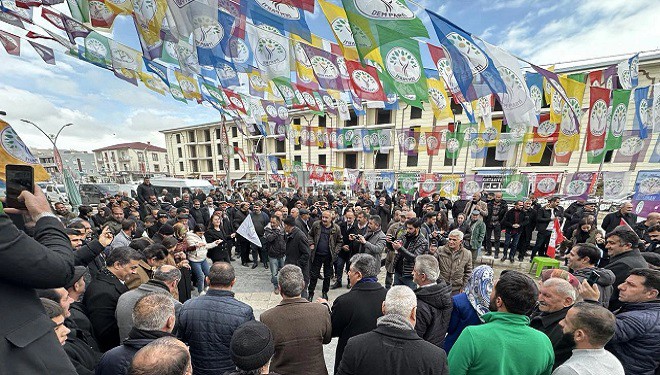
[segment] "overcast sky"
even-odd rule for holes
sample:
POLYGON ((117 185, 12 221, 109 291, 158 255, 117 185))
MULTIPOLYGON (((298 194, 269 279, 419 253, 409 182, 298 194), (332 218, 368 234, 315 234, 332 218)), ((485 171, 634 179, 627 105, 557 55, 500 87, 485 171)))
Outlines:
MULTIPOLYGON (((163 146, 166 140, 158 130, 218 120, 220 115, 214 110, 193 103, 186 104, 176 101, 169 96, 161 96, 143 87, 137 87, 118 79, 110 72, 65 55, 61 46, 44 42, 55 49, 57 65, 51 66, 42 62, 29 44, 23 40, 20 57, 10 56, 0 49, 0 66, 4 67, 0 79, 0 110, 8 112, 4 119, 10 123, 29 147, 43 148, 50 147, 49 141, 35 129, 18 119, 26 118, 38 124, 48 133, 55 133, 62 124, 70 123, 75 124, 62 132, 57 145, 64 149, 90 150, 115 143, 141 141, 163 146)), ((660 13, 660 0, 559 0, 554 2, 518 0, 481 0, 465 1, 417 0, 416 2, 441 14, 466 30, 523 58, 542 65, 617 54, 631 54, 660 48, 660 29, 657 25, 657 17, 660 13)), ((112 32, 113 39, 139 50, 137 35, 132 20, 127 17, 118 17, 112 32)), ((334 40, 317 3, 315 15, 307 14, 307 20, 313 32, 326 38, 334 40)), ((427 26, 433 40, 437 40, 427 15, 415 5, 409 3, 427 26)), ((57 30, 41 19, 39 8, 35 8, 35 21, 53 30, 57 30)), ((26 33, 0 22, 0 29, 22 35, 26 33)), ((60 5, 56 9, 68 13, 66 6, 60 5)), ((432 66, 427 59, 426 67, 432 66)), ((423 47, 423 56, 428 54, 423 47)))

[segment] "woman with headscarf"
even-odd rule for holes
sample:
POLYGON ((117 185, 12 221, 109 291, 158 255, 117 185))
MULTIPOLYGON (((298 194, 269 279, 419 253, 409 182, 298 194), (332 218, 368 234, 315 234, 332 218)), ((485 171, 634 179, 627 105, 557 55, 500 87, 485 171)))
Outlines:
POLYGON ((484 265, 475 268, 462 292, 452 297, 453 307, 447 334, 444 344, 445 350, 448 354, 453 345, 458 338, 465 327, 483 323, 481 317, 485 314, 489 312, 490 298, 493 287, 494 271, 490 266, 484 265))

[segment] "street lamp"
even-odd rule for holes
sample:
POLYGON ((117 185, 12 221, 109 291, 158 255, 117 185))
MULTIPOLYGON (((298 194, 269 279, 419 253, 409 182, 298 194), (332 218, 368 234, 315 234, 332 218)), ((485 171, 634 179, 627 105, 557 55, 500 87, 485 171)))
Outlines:
POLYGON ((32 125, 36 128, 43 134, 47 137, 53 146, 55 162, 59 173, 63 173, 63 169, 62 162, 59 151, 56 145, 57 140, 60 134, 64 128, 68 127, 73 125, 73 123, 68 123, 60 127, 58 131, 55 136, 49 135, 36 124, 29 120, 25 119, 21 119, 21 121, 32 125))
POLYGON ((148 176, 149 170, 149 164, 148 158, 147 149, 151 146, 149 141, 148 141, 146 146, 143 151, 144 161, 144 165, 145 177, 148 176))

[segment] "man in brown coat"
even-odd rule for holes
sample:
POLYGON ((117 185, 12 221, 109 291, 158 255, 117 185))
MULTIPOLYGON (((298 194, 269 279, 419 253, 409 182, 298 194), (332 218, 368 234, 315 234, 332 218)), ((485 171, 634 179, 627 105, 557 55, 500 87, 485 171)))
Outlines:
POLYGON ((444 281, 452 287, 452 296, 460 293, 462 289, 467 282, 472 272, 472 256, 471 252, 463 247, 462 244, 464 234, 458 230, 454 230, 449 233, 447 245, 438 248, 434 255, 438 260, 440 272, 440 276, 444 281))
POLYGON ((294 265, 286 265, 279 271, 278 280, 278 287, 283 299, 278 305, 261 314, 260 319, 272 332, 275 342, 275 353, 271 363, 270 371, 275 373, 291 375, 328 375, 323 353, 323 345, 330 343, 332 336, 332 328, 329 308, 326 304, 312 303, 301 297, 305 284, 301 269, 294 265))
POLYGON ((321 267, 323 267, 323 273, 322 298, 328 300, 328 293, 333 272, 333 263, 342 246, 342 236, 341 231, 338 225, 332 222, 332 212, 327 210, 322 213, 321 221, 315 221, 312 225, 308 236, 309 238, 311 254, 310 263, 310 279, 308 288, 309 294, 309 301, 313 300, 314 293, 320 273, 321 267))

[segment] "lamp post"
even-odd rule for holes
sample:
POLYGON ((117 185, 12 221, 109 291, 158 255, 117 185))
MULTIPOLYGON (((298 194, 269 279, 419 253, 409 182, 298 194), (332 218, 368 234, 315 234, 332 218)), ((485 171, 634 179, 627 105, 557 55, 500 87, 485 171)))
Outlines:
POLYGON ((147 150, 151 145, 150 146, 150 142, 147 142, 147 146, 144 148, 143 153, 144 158, 144 162, 145 178, 149 173, 149 164, 147 150))
POLYGON ((68 123, 60 127, 60 128, 54 136, 48 134, 38 126, 38 125, 31 121, 26 119, 21 119, 21 121, 32 125, 36 128, 43 134, 47 137, 53 146, 54 156, 55 161, 59 173, 63 173, 63 167, 61 157, 58 149, 56 145, 57 140, 60 134, 63 130, 65 128, 73 125, 73 123, 68 123))

